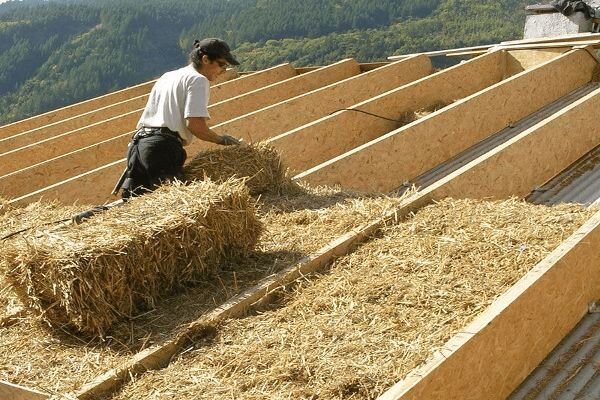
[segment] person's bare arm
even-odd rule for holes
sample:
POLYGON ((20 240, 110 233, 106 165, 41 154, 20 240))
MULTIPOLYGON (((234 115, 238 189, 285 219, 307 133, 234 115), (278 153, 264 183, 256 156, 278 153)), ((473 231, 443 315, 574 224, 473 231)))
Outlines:
POLYGON ((240 140, 229 135, 220 135, 216 133, 211 129, 210 129, 206 123, 206 119, 201 117, 191 117, 187 119, 187 126, 190 131, 196 137, 201 140, 210 142, 222 145, 236 145, 240 144, 240 140))
POLYGON ((206 122, 206 119, 201 117, 191 117, 187 119, 187 126, 191 133, 196 137, 201 140, 219 144, 221 136, 216 133, 210 129, 206 122))

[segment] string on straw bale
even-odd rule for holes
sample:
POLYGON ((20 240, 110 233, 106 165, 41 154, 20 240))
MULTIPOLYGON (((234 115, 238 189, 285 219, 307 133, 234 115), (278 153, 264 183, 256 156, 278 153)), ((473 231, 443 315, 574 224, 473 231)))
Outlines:
POLYGON ((575 205, 563 205, 555 207, 535 206, 515 199, 492 202, 449 199, 424 208, 400 224, 388 226, 375 238, 352 253, 337 260, 329 273, 313 279, 302 278, 300 286, 292 286, 280 299, 279 308, 241 319, 231 319, 224 323, 211 343, 189 352, 164 370, 146 374, 123 390, 115 399, 146 398, 157 391, 177 393, 177 399, 194 399, 201 390, 206 398, 230 397, 237 399, 278 398, 373 399, 426 360, 521 277, 592 215, 594 211, 575 205))
POLYGON ((286 169, 282 163, 279 153, 264 142, 254 144, 223 147, 198 153, 195 157, 184 166, 185 180, 200 180, 208 178, 217 182, 221 182, 233 177, 244 179, 252 195, 268 192, 280 192, 292 189, 296 186, 286 174, 286 169))
POLYGON ((39 229, 8 242, 0 257, 0 262, 8 271, 8 276, 23 302, 38 313, 51 326, 67 325, 85 333, 103 335, 116 320, 133 315, 151 306, 157 298, 174 290, 182 285, 198 281, 215 272, 219 264, 227 258, 243 255, 256 245, 262 226, 256 215, 255 204, 242 181, 231 179, 219 185, 208 180, 185 185, 178 183, 163 186, 154 192, 134 199, 122 206, 113 208, 80 225, 63 226, 57 229, 39 229))

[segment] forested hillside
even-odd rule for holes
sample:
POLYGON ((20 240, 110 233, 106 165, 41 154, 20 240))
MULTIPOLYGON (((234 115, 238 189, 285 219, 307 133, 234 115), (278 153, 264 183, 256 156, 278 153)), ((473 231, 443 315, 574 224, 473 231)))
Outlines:
POLYGON ((385 60, 389 55, 490 43, 521 37, 524 23, 524 6, 536 2, 524 0, 286 0, 49 0, 24 0, 0 4, 0 123, 6 123, 152 79, 167 70, 184 64, 194 38, 213 36, 223 37, 231 44, 243 70, 260 69, 283 62, 290 62, 297 66, 326 64, 351 56, 362 62, 385 60))

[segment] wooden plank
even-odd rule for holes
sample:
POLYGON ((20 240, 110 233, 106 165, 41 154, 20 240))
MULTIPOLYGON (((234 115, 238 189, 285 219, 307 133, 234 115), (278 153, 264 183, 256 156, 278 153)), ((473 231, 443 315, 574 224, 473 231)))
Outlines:
POLYGON ((297 178, 315 185, 340 185, 345 188, 363 191, 390 191, 459 153, 474 144, 564 95, 589 81, 597 61, 585 50, 579 48, 530 70, 523 72, 450 106, 374 140, 301 174, 297 178))
MULTIPOLYGON (((46 139, 58 134, 71 131, 121 115, 129 112, 143 109, 149 94, 139 96, 85 113, 50 124, 39 126, 34 129, 28 130, 0 140, 0 154, 46 139)), ((211 98, 213 102, 218 102, 258 88, 296 75, 295 69, 288 64, 284 64, 236 79, 231 80, 218 84, 211 85, 211 98)))
POLYGON ((353 59, 345 59, 322 68, 281 81, 225 100, 221 102, 214 103, 210 111, 211 119, 222 121, 226 120, 230 115, 243 115, 302 94, 334 83, 353 76, 360 74, 360 68, 358 63, 353 59))
MULTIPOLYGON (((358 110, 398 121, 406 113, 442 103, 448 104, 465 97, 501 81, 505 73, 505 53, 495 52, 446 69, 416 81, 389 91, 350 107, 351 110, 358 110)), ((356 111, 342 111, 289 131, 268 140, 269 144, 279 151, 287 167, 294 173, 305 171, 397 128, 399 123, 356 111)))
MULTIPOLYGON (((490 47, 487 51, 509 50, 530 49, 551 49, 553 48, 565 50, 573 47, 582 46, 590 46, 595 48, 600 47, 600 40, 589 40, 587 41, 559 42, 553 43, 536 43, 516 45, 498 45, 490 47)), ((475 50, 471 51, 467 51, 451 53, 447 54, 447 56, 469 56, 481 54, 482 50, 475 50)))
POLYGON ((492 44, 459 48, 440 50, 402 55, 397 55, 388 57, 389 60, 396 60, 401 59, 418 54, 423 54, 429 56, 438 56, 442 55, 451 56, 455 56, 462 53, 467 55, 472 52, 474 54, 479 51, 486 51, 491 48, 498 45, 505 46, 527 44, 537 44, 557 42, 568 42, 577 41, 596 40, 600 39, 600 33, 579 33, 581 34, 564 35, 548 38, 538 38, 526 39, 507 41, 503 41, 498 44, 492 44))
POLYGON ((99 108, 145 94, 149 93, 155 81, 150 81, 132 87, 121 90, 88 100, 68 106, 26 119, 9 124, 0 127, 0 138, 5 138, 21 132, 33 129, 81 114, 89 112, 99 108))
POLYGON ((0 381, 0 400, 41 400, 48 399, 50 396, 47 394, 38 391, 13 384, 4 381, 0 381))
MULTIPOLYGON (((141 352, 120 368, 109 371, 83 387, 73 395, 80 399, 90 399, 113 392, 134 373, 162 367, 179 351, 183 348, 187 337, 192 337, 203 328, 212 326, 223 319, 242 315, 254 304, 261 301, 275 290, 328 264, 334 258, 345 254, 354 246, 374 233, 390 220, 403 218, 410 213, 434 200, 449 196, 458 198, 463 197, 488 198, 488 191, 476 190, 472 184, 473 179, 490 182, 494 186, 494 176, 503 175, 512 180, 515 171, 506 168, 506 160, 485 155, 421 192, 410 197, 397 209, 391 211, 381 218, 367 223, 331 242, 316 253, 272 277, 265 279, 253 288, 234 298, 216 310, 202 317, 190 325, 181 335, 162 346, 149 349, 141 352), (477 176, 467 176, 466 172, 473 169, 477 172, 477 176), (490 170, 479 166, 487 163, 492 163, 490 170)), ((524 149, 516 151, 535 152, 534 163, 527 157, 519 157, 520 163, 516 168, 528 169, 532 172, 524 186, 531 187, 538 181, 545 179, 545 173, 538 174, 550 160, 556 160, 554 169, 564 168, 569 156, 562 162, 567 142, 585 143, 582 148, 590 145, 578 135, 588 133, 587 125, 577 129, 577 135, 568 137, 555 134, 575 116, 573 112, 585 114, 589 111, 587 107, 597 107, 600 100, 600 91, 596 91, 550 119, 553 123, 543 122, 520 135, 524 138, 531 134, 551 139, 556 143, 551 149, 559 152, 548 155, 544 140, 531 143, 515 141, 513 150, 525 144, 524 149)), ((442 387, 459 386, 466 390, 465 397, 456 397, 454 392, 446 390, 443 396, 426 396, 416 398, 491 398, 495 397, 468 395, 470 390, 488 386, 488 381, 499 382, 506 376, 503 372, 490 373, 489 369, 482 368, 477 360, 490 350, 486 347, 470 352, 470 361, 447 369, 477 372, 476 376, 472 375, 456 384, 449 382, 447 377, 439 377, 435 386, 442 387), (467 364, 478 368, 463 368, 467 364)), ((494 323, 487 326, 501 328, 499 333, 509 345, 523 336, 541 342, 536 328, 529 331, 536 334, 523 335, 521 330, 514 330, 512 324, 498 324, 494 323)), ((525 347, 522 354, 507 353, 504 348, 496 348, 503 360, 513 365, 509 370, 522 367, 514 361, 517 356, 520 361, 529 354, 529 347, 525 347)), ((496 193, 502 197, 513 196, 513 188, 497 185, 496 193)), ((587 280, 587 286, 598 292, 598 269, 594 268, 595 279, 587 280)), ((547 316, 553 313, 538 313, 534 306, 528 311, 549 323, 547 316)), ((560 286, 553 282, 554 290, 541 290, 553 295, 560 286)), ((587 244, 597 257, 595 241, 587 244)), ((494 360, 483 367, 496 368, 494 360)), ((587 118, 585 124, 592 125, 594 119, 587 118)), ((570 275, 566 274, 561 280, 570 280, 570 275)), ((496 367, 501 372, 506 365, 496 367)), ((505 146, 503 152, 511 148, 505 146)), ((597 217, 595 223, 600 224, 597 217)))
MULTIPOLYGON (((398 64, 391 64, 331 85, 313 92, 309 95, 300 96, 288 102, 283 102, 268 110, 281 110, 282 114, 261 113, 259 119, 253 112, 248 120, 243 117, 232 120, 237 124, 244 120, 244 130, 231 128, 227 123, 215 126, 215 131, 230 132, 237 135, 254 138, 254 133, 264 135, 270 133, 269 129, 284 129, 288 125, 301 124, 304 119, 317 118, 341 106, 354 104, 359 100, 370 97, 375 93, 379 93, 425 75, 431 70, 431 64, 426 57, 421 56, 398 64)), ((4 179, 14 182, 18 177, 14 174, 0 178, 0 192, 7 194, 19 192, 19 197, 15 200, 21 203, 33 201, 43 195, 46 199, 56 199, 70 204, 77 199, 81 202, 103 202, 107 200, 111 189, 124 167, 117 167, 110 163, 110 170, 97 169, 93 174, 84 174, 92 164, 80 164, 70 161, 76 159, 83 162, 86 157, 74 152, 61 161, 56 160, 51 164, 38 165, 35 169, 24 170, 19 178, 39 182, 41 175, 65 178, 76 173, 83 174, 76 179, 69 179, 57 185, 49 186, 47 190, 37 190, 29 196, 22 195, 22 189, 4 183, 4 179)), ((97 151, 106 154, 105 146, 118 147, 119 159, 123 157, 124 137, 114 141, 107 142, 85 149, 91 161, 98 159, 107 163, 108 159, 96 157, 90 153, 97 151)), ((206 143, 198 141, 186 148, 190 156, 196 151, 207 147, 206 143)))

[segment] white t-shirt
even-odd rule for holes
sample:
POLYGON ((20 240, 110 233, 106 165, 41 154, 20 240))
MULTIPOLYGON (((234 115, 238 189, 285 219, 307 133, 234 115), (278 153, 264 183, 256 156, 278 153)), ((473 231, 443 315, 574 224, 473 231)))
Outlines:
POLYGON ((138 129, 142 127, 166 127, 173 131, 178 132, 185 145, 190 144, 194 137, 192 133, 186 127, 186 117, 198 117, 211 118, 208 111, 209 93, 209 82, 207 78, 195 70, 191 64, 187 66, 164 74, 157 80, 151 92, 147 104, 137 125, 138 129))

